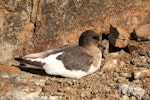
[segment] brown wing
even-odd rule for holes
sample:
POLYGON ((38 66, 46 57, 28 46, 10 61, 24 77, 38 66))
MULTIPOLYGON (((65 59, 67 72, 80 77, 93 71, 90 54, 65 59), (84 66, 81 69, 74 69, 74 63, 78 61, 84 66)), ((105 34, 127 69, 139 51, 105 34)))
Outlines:
POLYGON ((62 61, 63 62, 65 67, 70 70, 77 70, 88 71, 89 68, 93 61, 93 57, 89 55, 84 51, 82 47, 76 46, 75 47, 69 48, 65 50, 63 54, 57 57, 57 59, 62 61))

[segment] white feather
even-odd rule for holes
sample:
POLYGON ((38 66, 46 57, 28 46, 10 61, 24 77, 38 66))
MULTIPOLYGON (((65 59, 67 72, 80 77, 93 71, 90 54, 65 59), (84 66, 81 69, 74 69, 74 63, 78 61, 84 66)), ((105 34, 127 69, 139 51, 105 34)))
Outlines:
MULTIPOLYGON (((87 72, 80 70, 70 70, 66 69, 62 61, 57 59, 56 59, 59 55, 63 54, 63 52, 59 52, 59 53, 54 54, 47 56, 49 57, 43 58, 29 59, 32 61, 39 61, 43 63, 45 63, 45 66, 44 64, 43 68, 47 74, 52 75, 59 75, 64 77, 75 78, 80 78, 84 76, 88 75, 96 71, 99 67, 96 67, 93 65, 91 65, 89 70, 87 72)), ((99 62, 99 66, 100 66, 101 62, 100 60, 99 62)))
MULTIPOLYGON (((64 52, 62 52, 55 54, 51 55, 44 59, 45 64, 46 63, 43 67, 45 70, 47 74, 52 75, 60 75, 64 77, 75 78, 80 78, 84 76, 92 73, 96 71, 99 67, 95 67, 96 66, 91 65, 89 70, 87 72, 80 70, 70 70, 66 69, 62 61, 61 60, 57 60, 56 57, 62 54, 64 52)), ((99 62, 99 66, 100 66, 101 62, 99 62)))

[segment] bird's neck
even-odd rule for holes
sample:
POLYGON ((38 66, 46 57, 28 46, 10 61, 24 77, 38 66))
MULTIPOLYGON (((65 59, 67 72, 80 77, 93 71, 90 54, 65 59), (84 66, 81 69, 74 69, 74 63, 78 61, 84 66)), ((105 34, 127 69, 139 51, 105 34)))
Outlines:
POLYGON ((89 53, 93 55, 98 54, 102 53, 101 52, 99 48, 95 46, 84 46, 84 47, 89 53))

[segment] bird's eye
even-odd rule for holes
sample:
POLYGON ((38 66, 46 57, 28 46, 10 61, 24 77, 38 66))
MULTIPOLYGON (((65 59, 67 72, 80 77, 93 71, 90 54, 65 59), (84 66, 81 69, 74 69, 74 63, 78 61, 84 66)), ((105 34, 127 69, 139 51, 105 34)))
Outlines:
POLYGON ((93 39, 98 40, 99 40, 99 38, 95 36, 94 35, 93 39))

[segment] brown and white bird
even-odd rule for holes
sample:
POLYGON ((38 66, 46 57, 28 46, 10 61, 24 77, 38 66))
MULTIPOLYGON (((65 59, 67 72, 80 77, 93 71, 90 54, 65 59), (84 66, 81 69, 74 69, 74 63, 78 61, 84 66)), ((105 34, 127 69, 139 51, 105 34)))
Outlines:
POLYGON ((88 31, 83 32, 80 37, 79 40, 79 44, 75 46, 68 46, 62 47, 55 49, 42 52, 38 53, 34 53, 32 54, 26 55, 20 58, 15 59, 21 62, 20 67, 24 67, 40 69, 44 69, 47 74, 52 75, 67 77, 72 78, 80 78, 84 76, 88 75, 95 72, 96 71, 100 68, 102 57, 102 49, 103 51, 105 47, 100 43, 99 35, 95 32, 91 30, 86 30, 88 31))

